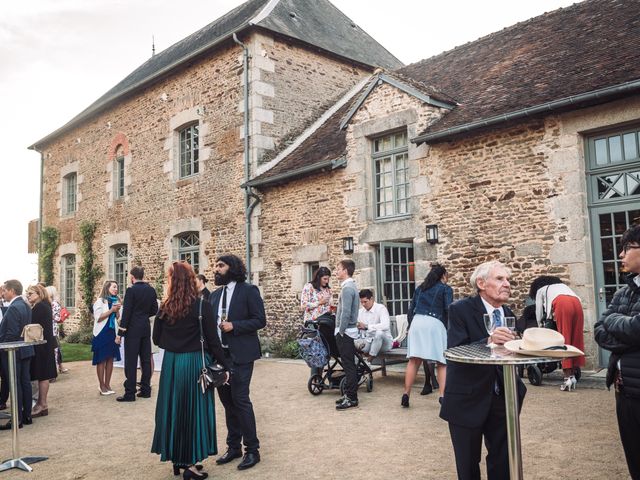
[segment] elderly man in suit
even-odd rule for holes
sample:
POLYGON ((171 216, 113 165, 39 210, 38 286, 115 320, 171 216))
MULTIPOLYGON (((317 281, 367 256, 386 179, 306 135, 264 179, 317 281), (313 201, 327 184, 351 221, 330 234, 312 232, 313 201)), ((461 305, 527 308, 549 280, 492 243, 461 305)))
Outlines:
MULTIPOLYGON (((448 423, 455 456, 458 478, 464 480, 479 480, 482 437, 484 436, 488 452, 486 460, 488 480, 509 479, 508 447, 502 369, 496 366, 449 362, 447 366, 447 380, 440 415, 448 423)), ((448 348, 471 344, 503 344, 515 338, 514 334, 504 326, 497 327, 489 336, 483 320, 483 314, 493 315, 499 325, 505 325, 504 318, 513 314, 506 304, 511 294, 510 279, 510 270, 500 262, 493 261, 480 264, 471 276, 471 284, 479 295, 462 299, 449 306, 448 348)), ((522 381, 517 379, 520 408, 526 391, 522 381)))
POLYGON ((214 310, 214 317, 217 322, 224 352, 231 362, 231 378, 229 384, 218 387, 218 395, 224 407, 227 430, 227 451, 215 461, 219 465, 228 463, 242 456, 242 442, 245 448, 245 453, 237 468, 241 470, 253 467, 260 461, 259 448, 254 411, 249 395, 249 388, 252 376, 254 361, 261 357, 260 345, 257 332, 266 326, 266 318, 263 302, 257 287, 246 282, 246 269, 240 258, 234 255, 224 255, 217 258, 214 268, 216 285, 222 286, 210 294, 209 300, 214 310))
MULTIPOLYGON (((31 309, 22 297, 23 288, 21 283, 17 280, 9 280, 4 283, 3 290, 3 297, 9 304, 0 324, 0 342, 21 341, 23 328, 31 322, 31 309)), ((32 392, 30 380, 30 365, 31 359, 34 355, 34 350, 32 346, 16 349, 16 364, 15 369, 16 373, 17 397, 19 427, 22 428, 23 424, 32 424, 31 409, 32 392)), ((5 378, 9 378, 7 352, 2 352, 2 365, 5 370, 5 378)), ((10 423, 0 426, 0 430, 9 430, 11 427, 10 423)))
POLYGON ((124 351, 125 355, 124 362, 125 375, 126 379, 124 383, 125 391, 124 395, 116 398, 120 402, 136 401, 137 362, 140 357, 141 375, 140 390, 137 394, 138 398, 151 398, 151 390, 150 381, 152 373, 151 366, 151 336, 150 317, 156 314, 158 309, 156 290, 144 281, 144 269, 140 266, 134 266, 130 272, 131 286, 127 288, 124 299, 117 342, 121 336, 125 337, 124 351))

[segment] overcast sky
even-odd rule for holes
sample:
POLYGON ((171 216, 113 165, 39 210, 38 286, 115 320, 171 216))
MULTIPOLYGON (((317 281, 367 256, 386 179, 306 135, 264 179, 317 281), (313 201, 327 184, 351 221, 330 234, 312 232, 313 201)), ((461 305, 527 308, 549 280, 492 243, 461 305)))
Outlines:
MULTIPOLYGON (((3 228, 0 237, 0 279, 17 278, 27 284, 36 281, 36 255, 27 255, 27 223, 39 215, 40 156, 26 148, 63 125, 145 61, 151 55, 152 35, 155 39, 156 53, 161 51, 241 4, 243 0, 184 0, 180 2, 165 0, 5 0, 0 3, 0 87, 2 106, 0 129, 4 143, 0 195, 3 228)), ((336 6, 404 63, 413 63, 540 14, 576 3, 568 0, 488 0, 480 1, 382 0, 331 0, 336 6)))

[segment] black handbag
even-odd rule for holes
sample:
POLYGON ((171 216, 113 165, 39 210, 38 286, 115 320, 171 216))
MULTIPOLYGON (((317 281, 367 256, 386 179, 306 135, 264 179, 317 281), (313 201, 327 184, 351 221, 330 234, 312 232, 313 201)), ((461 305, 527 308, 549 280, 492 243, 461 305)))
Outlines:
POLYGON ((202 359, 202 367, 198 382, 199 383, 203 394, 205 394, 207 390, 211 390, 222 385, 226 382, 226 372, 225 367, 215 362, 211 364, 207 365, 204 350, 204 341, 205 343, 202 324, 202 306, 203 300, 201 297, 199 305, 199 313, 198 317, 200 332, 200 336, 202 359))

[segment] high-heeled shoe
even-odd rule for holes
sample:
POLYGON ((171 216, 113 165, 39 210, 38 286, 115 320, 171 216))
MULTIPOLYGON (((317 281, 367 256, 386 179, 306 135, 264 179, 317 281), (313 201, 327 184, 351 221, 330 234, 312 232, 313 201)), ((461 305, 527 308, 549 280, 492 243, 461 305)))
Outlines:
MULTIPOLYGON (((182 466, 174 464, 173 465, 173 474, 177 476, 178 475, 180 475, 180 470, 188 469, 189 467, 182 466)), ((199 471, 203 469, 203 465, 199 464, 197 464, 196 463, 195 468, 199 471)))
POLYGON ((208 478, 208 473, 199 471, 198 473, 194 472, 189 468, 186 468, 183 473, 183 478, 184 480, 188 480, 193 479, 200 480, 208 478))
POLYGON ((401 406, 407 408, 409 407, 409 395, 407 394, 403 394, 401 400, 401 406))
POLYGON ((32 413, 31 417, 34 418, 46 416, 48 416, 48 408, 47 408, 36 411, 32 411, 32 413))
POLYGON ((574 376, 569 376, 571 377, 565 377, 563 383, 560 388, 561 391, 568 391, 575 390, 576 383, 577 383, 574 376))

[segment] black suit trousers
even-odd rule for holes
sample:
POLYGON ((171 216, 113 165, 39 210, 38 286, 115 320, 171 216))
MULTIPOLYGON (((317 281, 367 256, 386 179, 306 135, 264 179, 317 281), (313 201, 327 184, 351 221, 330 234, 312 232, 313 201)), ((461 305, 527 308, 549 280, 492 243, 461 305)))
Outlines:
POLYGON ((129 398, 135 398, 136 392, 137 370, 138 357, 140 358, 141 372, 141 380, 140 393, 144 395, 150 394, 151 390, 150 384, 151 374, 151 357, 152 353, 151 348, 151 340, 149 335, 139 337, 135 336, 132 337, 128 336, 124 337, 125 344, 124 349, 125 358, 124 361, 124 367, 126 379, 124 383, 125 391, 125 396, 129 398))
POLYGON ((249 394, 254 362, 243 364, 232 363, 230 380, 228 385, 218 387, 218 395, 225 410, 226 427, 228 431, 226 441, 229 450, 241 451, 241 443, 245 448, 245 453, 256 453, 259 448, 259 441, 257 437, 256 422, 252 403, 249 394))
POLYGON ((492 401, 489 414, 483 425, 477 428, 470 428, 449 423, 449 428, 454 450, 458 479, 463 480, 480 480, 481 476, 480 471, 481 449, 483 435, 488 453, 486 460, 488 480, 509 480, 508 440, 507 435, 505 398, 503 392, 499 395, 492 394, 492 401))
POLYGON ((640 430, 640 399, 628 397, 621 393, 616 391, 616 411, 620 435, 630 475, 633 480, 640 480, 640 438, 638 433, 640 430))
POLYGON ((9 396, 9 379, 5 372, 5 367, 4 365, 7 361, 6 355, 1 355, 0 358, 0 404, 6 404, 8 400, 9 396))
POLYGON ((350 400, 358 400, 357 392, 358 386, 357 369, 355 361, 356 349, 354 343, 354 339, 345 334, 344 335, 336 334, 336 341, 341 361, 345 375, 345 394, 350 400))
MULTIPOLYGON (((18 415, 19 423, 22 424, 24 418, 31 418, 32 400, 32 392, 30 374, 30 365, 32 358, 31 357, 24 359, 20 359, 16 358, 15 366, 16 374, 17 395, 18 415)), ((8 358, 8 354, 3 352, 2 357, 2 370, 7 380, 9 379, 8 358)))

